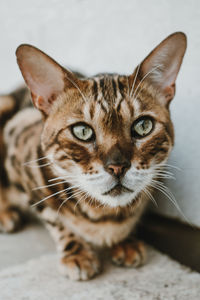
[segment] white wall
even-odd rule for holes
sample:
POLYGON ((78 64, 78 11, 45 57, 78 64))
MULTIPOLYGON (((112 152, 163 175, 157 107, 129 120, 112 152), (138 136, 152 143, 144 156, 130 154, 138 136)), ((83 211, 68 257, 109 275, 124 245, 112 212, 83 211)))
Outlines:
MULTIPOLYGON (((171 107, 172 115, 176 130, 176 145, 170 160, 171 164, 178 166, 183 170, 176 173, 177 180, 169 184, 184 215, 192 222, 200 226, 200 177, 199 173, 200 163, 200 119, 199 115, 200 109, 200 78, 199 74, 200 60, 200 2, 196 0, 185 1, 179 0, 108 0, 45 0, 0 0, 0 93, 7 92, 23 81, 15 61, 15 48, 22 43, 30 43, 40 48, 48 53, 61 63, 90 75, 104 71, 124 73, 130 73, 134 68, 148 53, 152 48, 173 31, 184 31, 188 37, 188 48, 184 63, 177 81, 177 95, 171 107)), ((162 198, 159 202, 159 210, 164 213, 181 217, 178 211, 170 205, 168 200, 162 198)))

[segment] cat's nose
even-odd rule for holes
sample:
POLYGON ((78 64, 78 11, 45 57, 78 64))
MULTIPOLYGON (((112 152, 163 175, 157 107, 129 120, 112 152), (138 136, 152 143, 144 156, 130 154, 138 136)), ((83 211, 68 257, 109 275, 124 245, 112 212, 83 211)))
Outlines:
POLYGON ((104 167, 107 172, 116 177, 119 178, 125 175, 126 172, 131 166, 130 156, 126 153, 125 155, 122 150, 119 146, 115 146, 111 148, 109 152, 108 152, 104 161, 104 167))
POLYGON ((130 167, 130 162, 124 162, 126 163, 119 164, 115 165, 117 164, 110 164, 106 166, 107 171, 111 174, 117 177, 119 177, 123 176, 130 167))

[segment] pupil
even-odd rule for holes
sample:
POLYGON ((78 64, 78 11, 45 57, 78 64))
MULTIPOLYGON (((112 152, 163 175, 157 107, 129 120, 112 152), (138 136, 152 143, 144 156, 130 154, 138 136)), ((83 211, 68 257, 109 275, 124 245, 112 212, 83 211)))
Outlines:
POLYGON ((147 122, 145 121, 142 122, 142 127, 143 131, 145 131, 147 127, 147 122))
POLYGON ((143 123, 143 129, 146 130, 148 129, 149 124, 148 120, 145 120, 143 123))
POLYGON ((146 126, 145 125, 145 121, 143 121, 142 124, 142 128, 144 131, 146 126))

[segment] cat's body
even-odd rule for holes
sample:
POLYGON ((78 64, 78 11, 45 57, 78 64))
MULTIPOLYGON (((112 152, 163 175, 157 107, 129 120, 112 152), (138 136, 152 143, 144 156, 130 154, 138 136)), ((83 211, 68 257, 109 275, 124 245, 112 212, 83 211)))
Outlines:
MULTIPOLYGON (((35 48, 25 45, 18 49, 17 54, 19 66, 32 94, 33 103, 42 113, 29 106, 29 102, 21 100, 20 105, 22 109, 16 112, 17 94, 1 98, 0 111, 6 122, 1 122, 2 128, 1 142, 4 146, 2 154, 2 191, 0 201, 0 223, 3 231, 13 231, 20 224, 18 207, 24 208, 31 207, 45 222, 55 240, 62 257, 61 262, 62 272, 73 279, 87 279, 99 272, 100 264, 92 245, 112 247, 113 262, 127 266, 136 266, 142 264, 145 255, 142 243, 128 239, 147 203, 152 189, 156 183, 156 178, 162 177, 161 167, 166 160, 173 145, 174 136, 168 108, 170 101, 174 94, 174 83, 185 49, 185 36, 179 32, 163 42, 157 49, 176 44, 175 37, 181 47, 180 53, 174 54, 176 58, 172 74, 167 74, 165 81, 171 80, 170 84, 158 87, 155 76, 159 77, 158 70, 164 73, 159 61, 149 66, 149 57, 130 77, 106 74, 91 78, 79 79, 73 74, 65 70, 44 54, 35 48), (144 81, 149 71, 153 76, 150 81, 144 81)), ((155 56, 154 52, 150 56, 152 61, 160 55, 155 56)), ((23 90, 26 100, 29 92, 23 90)))

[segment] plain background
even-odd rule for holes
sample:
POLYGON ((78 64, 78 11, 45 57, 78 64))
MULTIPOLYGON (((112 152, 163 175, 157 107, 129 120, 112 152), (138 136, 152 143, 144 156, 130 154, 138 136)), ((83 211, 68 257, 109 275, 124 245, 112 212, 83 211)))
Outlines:
POLYGON ((176 144, 169 163, 181 168, 181 172, 174 170, 177 180, 167 183, 174 195, 182 212, 182 214, 164 197, 158 196, 158 209, 161 213, 189 220, 193 224, 200 226, 200 93, 200 78, 199 74, 200 60, 200 2, 196 0, 185 1, 177 0, 103 0, 99 1, 93 0, 0 0, 0 93, 7 93, 23 82, 15 60, 15 50, 20 43, 30 43, 42 49, 59 62, 69 67, 83 72, 88 75, 105 71, 126 74, 130 74, 139 62, 159 43, 167 36, 176 31, 182 31, 186 33, 188 38, 188 49, 177 82, 177 91, 176 96, 171 106, 172 118, 175 125, 176 139, 176 144))

